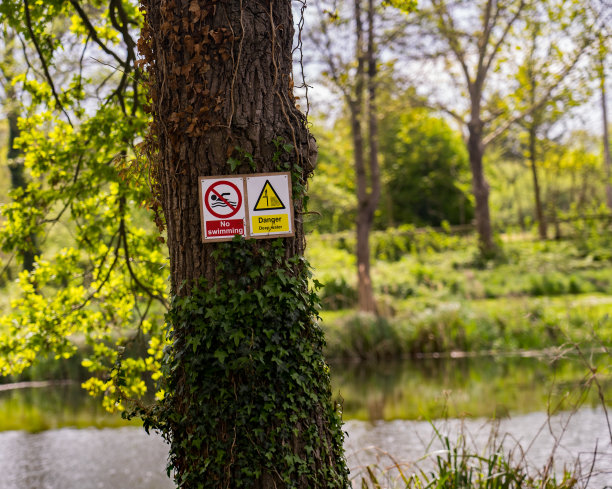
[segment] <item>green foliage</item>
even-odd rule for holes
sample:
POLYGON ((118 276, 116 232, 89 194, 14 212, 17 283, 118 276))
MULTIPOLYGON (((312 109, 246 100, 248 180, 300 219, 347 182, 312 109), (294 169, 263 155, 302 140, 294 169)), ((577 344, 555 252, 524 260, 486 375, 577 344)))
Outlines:
MULTIPOLYGON (((97 348, 96 360, 87 365, 103 376, 114 363, 116 353, 113 344, 128 341, 133 336, 154 334, 161 321, 166 283, 165 258, 160 249, 156 231, 138 207, 148 199, 148 189, 124 184, 112 164, 121 139, 133 138, 143 130, 143 120, 124 120, 118 107, 106 107, 75 129, 48 113, 42 113, 24 120, 20 144, 28 149, 25 163, 33 178, 25 194, 18 188, 12 195, 13 202, 3 207, 4 224, 0 234, 0 243, 7 252, 27 241, 32 233, 48 245, 44 238, 61 241, 59 249, 46 246, 46 254, 39 257, 32 272, 23 272, 19 279, 20 294, 11 302, 12 312, 0 318, 0 370, 4 375, 23 371, 41 355, 50 354, 68 358, 75 350, 75 338, 83 336, 97 348), (57 238, 57 222, 68 232, 57 238), (46 129, 50 124, 55 128, 50 132, 46 129)), ((143 394, 141 375, 149 369, 142 360, 138 375, 133 378, 132 395, 143 394)), ((94 393, 105 393, 109 387, 108 380, 95 379, 98 389, 89 384, 94 393)))
POLYGON ((608 208, 603 203, 599 206, 590 209, 580 210, 574 204, 568 213, 561 213, 560 218, 569 222, 569 231, 575 242, 579 256, 587 257, 595 261, 608 261, 612 260, 612 216, 608 208))
POLYGON ((317 138, 319 149, 317 165, 314 175, 309 184, 308 193, 310 197, 309 206, 311 213, 307 215, 305 223, 307 230, 315 230, 320 233, 335 232, 353 228, 356 217, 357 201, 354 184, 354 172, 352 166, 352 150, 349 129, 346 121, 342 119, 337 122, 331 130, 327 130, 315 125, 312 130, 317 138))
POLYGON ((250 171, 255 171, 256 167, 252 154, 237 146, 234 150, 235 156, 228 158, 228 164, 232 173, 242 166, 246 168, 247 165, 250 171))
POLYGON ((400 10, 405 13, 410 13, 417 9, 418 5, 418 0, 384 0, 382 5, 388 6, 392 6, 400 10))
POLYGON ((401 111, 390 111, 381 122, 381 150, 386 193, 381 200, 383 205, 383 221, 393 224, 413 223, 419 225, 439 226, 444 220, 452 224, 464 224, 470 222, 473 216, 473 204, 469 195, 469 178, 468 155, 460 135, 451 129, 443 119, 432 116, 430 112, 423 109, 406 109, 402 107, 401 111))
MULTIPOLYGON (((443 119, 432 116, 430 112, 423 109, 406 109, 406 103, 393 99, 386 102, 380 126, 380 152, 382 159, 383 192, 376 219, 379 225, 397 225, 412 224, 440 226, 445 222, 452 224, 466 224, 473 218, 473 204, 469 192, 469 176, 467 152, 459 134, 453 131, 443 119)), ((357 204, 355 193, 349 130, 347 122, 343 118, 330 130, 314 127, 319 143, 319 160, 316 171, 309 188, 311 199, 311 210, 318 215, 309 217, 308 228, 322 233, 340 231, 354 226, 357 204)))
POLYGON ((325 281, 325 284, 323 285, 319 294, 322 306, 327 310, 335 310, 349 308, 356 306, 357 302, 357 292, 354 287, 348 284, 344 277, 336 277, 325 281))
POLYGON ((143 19, 135 3, 114 2, 114 18, 110 19, 105 2, 89 2, 84 12, 74 11, 79 2, 7 2, 0 7, 0 21, 11 26, 26 43, 25 49, 33 69, 12 79, 23 103, 19 137, 16 143, 23 152, 29 186, 11 191, 11 202, 3 204, 0 231, 0 247, 8 255, 26 246, 39 253, 32 271, 21 273, 10 296, 10 308, 3 308, 0 318, 0 375, 18 375, 43 358, 71 358, 84 343, 92 347, 82 364, 94 375, 85 385, 91 393, 104 395, 107 409, 122 409, 121 398, 145 396, 146 382, 158 369, 158 357, 163 345, 161 337, 168 274, 159 234, 143 207, 151 207, 153 200, 150 170, 137 159, 138 143, 148 122, 139 74, 133 67, 135 45, 130 36, 143 19), (115 381, 118 344, 123 351, 124 389, 118 389, 115 381), (36 238, 39 249, 34 248, 32 237, 36 238), (67 75, 59 75, 59 66, 67 75), (88 62, 96 57, 95 66, 88 62))
MULTIPOLYGON (((605 199, 605 178, 599 154, 600 142, 582 131, 575 131, 568 135, 566 145, 544 140, 538 148, 539 159, 538 163, 540 183, 545 216, 550 229, 554 225, 554 236, 575 236, 573 225, 563 225, 563 219, 599 214, 598 208, 605 199)), ((506 230, 519 228, 525 231, 531 231, 536 218, 533 202, 533 183, 530 169, 524 162, 525 155, 520 134, 512 132, 487 152, 486 164, 489 169, 488 175, 491 185, 491 206, 495 216, 497 228, 506 230)))
POLYGON ((158 429, 167 440, 172 440, 169 469, 180 468, 181 480, 175 481, 182 487, 217 487, 220 483, 238 487, 253 487, 253 482, 273 475, 289 487, 303 487, 325 479, 329 487, 347 487, 347 469, 340 461, 343 438, 338 408, 331 400, 328 369, 322 358, 323 333, 315 321, 318 301, 315 293, 307 290, 308 266, 302 257, 286 259, 282 240, 273 241, 270 247, 258 247, 255 242, 236 239, 231 243, 220 244, 214 252, 218 278, 214 284, 202 280, 191 296, 175 298, 168 319, 173 348, 165 353, 162 369, 166 394, 161 404, 150 413, 135 410, 145 418, 145 428, 158 429), (331 419, 330 428, 316 420, 331 419))

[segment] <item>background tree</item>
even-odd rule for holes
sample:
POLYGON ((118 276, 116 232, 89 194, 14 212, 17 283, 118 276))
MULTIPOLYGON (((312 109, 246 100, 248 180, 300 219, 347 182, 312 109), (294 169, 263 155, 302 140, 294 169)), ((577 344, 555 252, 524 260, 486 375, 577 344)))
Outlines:
POLYGON ((290 0, 245 3, 240 0, 224 2, 194 1, 182 4, 145 0, 146 24, 139 44, 149 78, 152 120, 148 142, 167 229, 173 303, 170 319, 173 346, 165 365, 167 393, 160 407, 147 419, 170 441, 170 461, 180 487, 260 487, 325 488, 349 486, 342 451, 342 433, 336 409, 331 400, 328 371, 322 359, 323 336, 315 320, 315 298, 308 290, 308 267, 303 258, 304 237, 301 219, 306 180, 315 166, 316 150, 305 119, 294 104, 292 69, 293 24, 290 0), (225 244, 203 244, 200 231, 199 176, 230 174, 229 157, 242 162, 235 170, 240 173, 286 171, 292 173, 296 223, 295 238, 244 242, 241 238, 225 244))
POLYGON ((357 243, 356 247, 358 286, 358 303, 360 311, 377 312, 370 273, 370 252, 369 237, 380 198, 381 188, 378 142, 378 110, 377 106, 378 70, 380 62, 380 46, 385 46, 401 32, 403 23, 389 28, 389 21, 381 15, 380 6, 376 6, 373 1, 352 0, 346 3, 319 3, 319 29, 311 32, 310 38, 320 55, 319 61, 323 66, 323 76, 336 92, 341 94, 350 118, 357 199, 357 210, 356 227, 357 243))
MULTIPOLYGON (((504 52, 509 52, 512 31, 527 12, 528 0, 485 0, 477 2, 447 2, 443 0, 432 0, 419 5, 419 15, 415 18, 411 29, 413 36, 411 41, 428 65, 416 70, 421 80, 425 74, 438 77, 436 83, 430 83, 432 87, 456 87, 456 93, 464 97, 448 96, 448 90, 441 91, 429 90, 426 94, 426 105, 443 111, 451 116, 465 129, 472 176, 472 190, 475 200, 475 215, 481 253, 486 256, 493 255, 495 251, 489 205, 489 186, 487 182, 483 160, 486 147, 504 132, 510 125, 523 118, 541 105, 554 93, 556 86, 551 86, 533 105, 522 111, 514 107, 500 108, 498 102, 511 91, 503 88, 511 85, 512 74, 506 72, 500 65, 504 52), (439 69, 431 69, 431 62, 447 67, 442 74, 439 69)), ((581 31, 578 39, 573 41, 569 54, 557 71, 557 78, 562 79, 573 69, 593 40, 588 31, 581 31)), ((570 10, 577 15, 586 15, 586 10, 576 2, 560 0, 546 5, 561 19, 570 19, 570 10)), ((389 2, 400 7, 397 3, 389 2)))
MULTIPOLYGON (((0 66, 0 88, 2 92, 2 102, 8 127, 6 144, 7 148, 6 156, 7 164, 10 174, 11 187, 15 193, 25 192, 27 185, 23 158, 20 149, 14 144, 19 135, 19 128, 18 123, 20 107, 17 91, 14 82, 18 74, 16 66, 17 39, 15 34, 8 26, 4 26, 0 34, 0 41, 2 48, 0 66)), ((24 270, 31 271, 33 267, 35 255, 37 254, 36 235, 32 232, 16 251, 24 270)))
POLYGON ((609 0, 592 0, 589 4, 593 10, 594 14, 597 19, 596 27, 598 32, 598 50, 596 56, 596 70, 599 81, 600 100, 602 115, 602 128, 603 160, 606 171, 606 201, 608 208, 612 210, 612 160, 609 135, 606 82, 607 78, 606 73, 606 64, 609 54, 609 45, 612 34, 610 27, 610 23, 612 20, 612 2, 609 0))
POLYGON ((590 26, 582 24, 589 18, 580 10, 572 12, 568 7, 561 13, 558 6, 551 3, 536 3, 528 7, 524 20, 520 20, 520 37, 523 41, 517 41, 516 45, 522 52, 522 61, 516 70, 517 88, 508 98, 518 111, 527 114, 516 122, 525 132, 525 151, 532 177, 535 215, 540 239, 547 239, 547 225, 538 166, 539 160, 545 158, 544 152, 546 148, 545 139, 549 139, 555 130, 559 130, 558 123, 562 118, 569 118, 574 107, 585 104, 590 95, 588 83, 589 74, 584 66, 577 66, 582 51, 581 42, 589 44, 593 38, 588 35, 590 26), (578 40, 578 52, 571 57, 572 69, 561 70, 568 61, 568 49, 559 48, 577 31, 585 33, 586 40, 578 40))
POLYGON ((606 201, 608 208, 612 210, 612 160, 610 144, 608 118, 606 80, 606 59, 609 53, 606 47, 606 41, 604 35, 600 33, 598 37, 599 43, 597 57, 597 71, 599 78, 599 86, 601 99, 602 121, 602 136, 603 156, 604 166, 606 170, 606 201))

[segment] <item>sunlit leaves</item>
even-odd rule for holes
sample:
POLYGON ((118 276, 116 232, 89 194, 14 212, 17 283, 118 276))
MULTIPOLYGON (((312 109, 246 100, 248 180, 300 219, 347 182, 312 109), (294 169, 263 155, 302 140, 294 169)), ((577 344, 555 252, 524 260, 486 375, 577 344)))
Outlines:
POLYGON ((417 9, 418 5, 418 0, 384 0, 382 5, 395 7, 405 13, 410 13, 417 9))
POLYGON ((44 356, 67 357, 78 348, 88 356, 84 364, 96 377, 85 384, 90 392, 107 396, 105 406, 115 410, 120 398, 142 398, 149 380, 158 370, 164 343, 161 336, 167 284, 166 253, 160 247, 158 233, 143 205, 151 199, 151 185, 141 185, 147 175, 119 175, 116 163, 135 158, 134 148, 145 132, 148 121, 134 71, 128 79, 102 56, 112 57, 110 48, 123 55, 128 32, 135 30, 143 18, 136 4, 114 2, 110 12, 107 2, 7 1, 0 6, 0 21, 10 24, 26 42, 36 39, 39 49, 30 49, 34 69, 26 70, 13 81, 23 93, 19 140, 30 182, 27 187, 12 192, 10 203, 2 207, 1 248, 9 253, 36 237, 41 251, 32 272, 20 275, 17 294, 12 298, 11 309, 0 318, 0 374, 17 374, 44 356), (67 62, 63 50, 80 45, 77 58, 67 62), (95 65, 82 63, 93 57, 99 58, 95 65), (45 64, 53 79, 43 75, 45 64), (127 18, 126 31, 119 29, 127 18))

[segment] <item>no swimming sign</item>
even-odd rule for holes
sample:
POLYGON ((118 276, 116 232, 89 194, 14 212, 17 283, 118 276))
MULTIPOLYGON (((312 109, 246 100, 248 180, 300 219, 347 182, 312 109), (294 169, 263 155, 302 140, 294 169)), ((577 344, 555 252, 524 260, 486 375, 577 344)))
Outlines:
POLYGON ((288 172, 272 173, 207 177, 200 177, 200 202, 202 222, 202 242, 219 241, 229 241, 237 235, 259 239, 294 236, 295 232, 293 216, 293 204, 291 196, 291 178, 288 172))

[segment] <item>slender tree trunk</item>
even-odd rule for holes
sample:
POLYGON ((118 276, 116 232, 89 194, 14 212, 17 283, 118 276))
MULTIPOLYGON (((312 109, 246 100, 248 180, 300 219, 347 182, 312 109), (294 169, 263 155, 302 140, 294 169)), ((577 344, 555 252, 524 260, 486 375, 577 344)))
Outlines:
POLYGON ((373 215, 369 210, 369 202, 367 188, 367 177, 365 167, 365 153, 362 129, 361 114, 363 105, 358 102, 352 104, 351 113, 351 125, 352 131, 358 202, 356 229, 357 244, 356 249, 358 281, 358 309, 365 312, 375 312, 376 310, 370 273, 370 251, 369 238, 372 225, 373 215))
MULTIPOLYGON (((370 59, 374 56, 370 38, 368 42, 367 53, 364 47, 364 31, 362 17, 361 0, 355 0, 354 8, 356 27, 356 40, 358 64, 357 70, 354 96, 350 102, 351 122, 354 150, 358 204, 357 215, 357 241, 358 307, 360 311, 376 313, 376 308, 370 271, 370 249, 369 240, 374 214, 380 194, 380 182, 376 140, 372 141, 372 136, 376 137, 377 126, 375 121, 372 126, 372 117, 375 117, 375 92, 370 80, 370 59), (368 95, 369 149, 369 162, 370 178, 368 183, 368 177, 365 160, 365 147, 363 136, 364 91, 366 87, 366 76, 368 77, 367 87, 368 95), (366 75, 366 61, 368 65, 368 71, 366 75)), ((368 18, 370 19, 370 9, 368 9, 368 18)))
POLYGON ((367 185, 367 178, 365 166, 365 151, 364 147, 362 122, 363 102, 358 82, 356 89, 357 93, 355 99, 351 101, 349 109, 351 114, 351 130, 352 134, 358 203, 356 229, 356 248, 358 288, 358 304, 359 310, 373 313, 376 309, 373 297, 373 289, 370 274, 370 252, 369 239, 372 222, 369 211, 367 185))
POLYGON ((547 240, 547 227, 542 204, 540 187, 537 170, 536 135, 535 126, 532 124, 529 129, 529 141, 530 163, 534 188, 535 208, 538 227, 539 238, 543 240, 547 240))
POLYGON ((173 355, 168 372, 169 392, 154 423, 170 442, 170 460, 180 488, 245 486, 256 488, 338 488, 348 486, 342 450, 342 433, 331 398, 328 374, 322 358, 322 336, 312 316, 302 256, 305 240, 301 221, 303 190, 316 161, 316 146, 293 99, 292 62, 293 21, 290 1, 143 0, 147 20, 139 45, 149 72, 152 122, 150 144, 156 151, 156 174, 167 227, 172 293, 179 297, 173 309, 173 355), (229 175, 228 156, 238 158, 248 153, 237 173, 292 171, 296 234, 294 238, 202 244, 198 188, 200 176, 229 175), (278 156, 279 141, 294 148, 278 156))
MULTIPOLYGON (((15 91, 11 84, 7 83, 5 90, 8 126, 7 157, 8 166, 11 178, 11 189, 27 189, 27 181, 25 175, 25 169, 21 151, 15 147, 15 141, 20 133, 18 122, 19 115, 16 109, 17 103, 15 91)), ((17 252, 21 259, 23 270, 30 271, 33 269, 35 257, 38 253, 37 248, 37 242, 35 234, 31 233, 27 238, 27 242, 21 245, 17 252)))
POLYGON ((606 82, 604 60, 604 55, 602 54, 600 58, 600 81, 601 101, 603 128, 603 145, 604 165, 606 173, 606 199, 608 208, 612 211, 612 159, 610 149, 609 130, 607 112, 606 88, 605 85, 606 82))
MULTIPOLYGON (((373 0, 368 0, 368 37, 367 60, 368 65, 367 84, 368 97, 367 101, 369 140, 369 157, 370 189, 368 199, 367 211, 368 227, 368 234, 370 233, 373 224, 374 216, 380 200, 381 187, 379 161, 378 138, 378 115, 377 106, 376 83, 377 70, 374 37, 374 26, 375 8, 373 0)), ((360 309, 373 312, 377 312, 369 270, 368 271, 369 288, 360 295, 360 309)), ((369 258, 369 245, 368 247, 368 260, 369 258)))
POLYGON ((483 136, 483 124, 478 115, 475 115, 473 110, 471 121, 468 124, 469 137, 468 140, 468 150, 472 179, 472 189, 475 199, 475 210, 476 226, 480 250, 484 257, 493 255, 496 251, 492 231, 489 206, 489 186, 484 174, 483 160, 484 150, 484 146, 482 142, 483 136))

